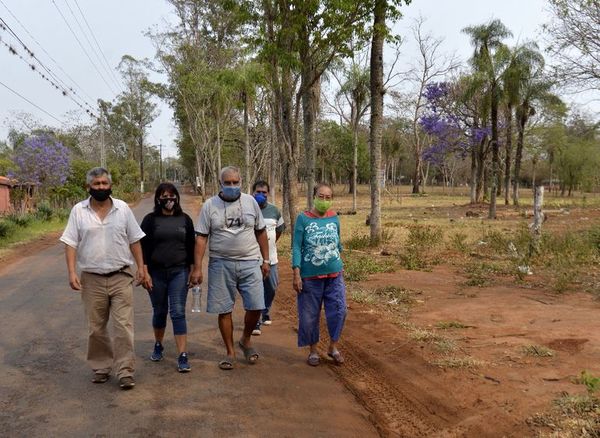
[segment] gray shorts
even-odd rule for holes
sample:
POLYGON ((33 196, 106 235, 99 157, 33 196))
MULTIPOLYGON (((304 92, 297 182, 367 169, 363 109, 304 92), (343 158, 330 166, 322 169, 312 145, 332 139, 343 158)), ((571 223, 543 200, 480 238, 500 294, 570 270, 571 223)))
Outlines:
POLYGON ((259 260, 235 260, 211 257, 209 260, 208 271, 207 308, 208 313, 224 314, 232 312, 235 303, 236 291, 240 292, 245 310, 263 310, 265 306, 262 274, 259 260))

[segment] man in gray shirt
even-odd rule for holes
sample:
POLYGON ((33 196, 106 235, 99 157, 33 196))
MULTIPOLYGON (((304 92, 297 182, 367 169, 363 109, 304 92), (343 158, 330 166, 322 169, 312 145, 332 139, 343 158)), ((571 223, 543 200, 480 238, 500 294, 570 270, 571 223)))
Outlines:
POLYGON ((257 363, 259 355, 251 344, 251 335, 265 306, 263 288, 263 278, 269 274, 270 267, 268 243, 266 228, 260 208, 252 196, 241 192, 241 176, 238 168, 229 166, 222 169, 220 175, 221 190, 218 195, 207 200, 202 207, 196 227, 195 265, 191 277, 191 284, 198 284, 202 282, 202 262, 207 244, 209 249, 207 308, 208 313, 217 313, 219 327, 228 354, 219 362, 219 367, 224 370, 233 369, 235 356, 232 314, 237 290, 242 297, 245 310, 244 331, 238 344, 249 364, 257 363))

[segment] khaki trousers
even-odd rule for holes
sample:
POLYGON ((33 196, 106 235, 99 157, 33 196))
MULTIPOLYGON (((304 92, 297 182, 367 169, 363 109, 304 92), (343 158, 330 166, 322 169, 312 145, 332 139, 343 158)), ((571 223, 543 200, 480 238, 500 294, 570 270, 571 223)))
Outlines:
POLYGON ((107 276, 84 272, 81 276, 82 289, 81 294, 88 325, 88 343, 87 360, 94 372, 103 373, 110 373, 114 366, 118 378, 133 376, 135 361, 134 349, 133 308, 133 275, 131 269, 127 268, 122 272, 107 276), (112 328, 113 340, 109 337, 108 326, 109 317, 112 317, 112 328))

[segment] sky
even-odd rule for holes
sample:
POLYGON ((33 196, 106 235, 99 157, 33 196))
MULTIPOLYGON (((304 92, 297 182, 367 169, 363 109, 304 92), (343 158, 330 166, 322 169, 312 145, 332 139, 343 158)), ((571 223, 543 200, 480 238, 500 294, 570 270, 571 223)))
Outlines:
MULTIPOLYGON (((0 16, 45 65, 58 77, 72 86, 71 78, 75 83, 75 92, 93 106, 98 98, 111 101, 118 93, 117 81, 112 76, 119 76, 115 70, 111 73, 101 66, 107 64, 115 69, 124 53, 137 58, 154 58, 155 50, 150 39, 144 34, 148 29, 157 25, 163 28, 173 17, 170 5, 165 0, 0 0, 0 16), (86 50, 85 53, 63 19, 61 12, 86 50), (95 49, 91 50, 87 38, 95 49), (98 50, 96 39, 102 51, 98 50), (88 30, 88 23, 93 35, 88 30)), ((442 51, 455 54, 462 60, 468 59, 473 52, 468 37, 460 31, 466 26, 484 23, 494 18, 500 19, 515 34, 510 44, 540 37, 540 26, 549 19, 546 2, 542 0, 412 0, 411 4, 403 7, 404 18, 394 26, 395 32, 405 36, 409 35, 409 26, 416 17, 425 17, 424 29, 435 37, 444 39, 442 51)), ((0 44, 0 140, 5 139, 9 130, 7 120, 14 119, 14 113, 27 112, 43 123, 55 126, 68 119, 67 112, 80 109, 72 100, 62 95, 16 56, 11 54, 5 45, 0 44), (9 87, 41 108, 36 108, 13 94, 5 86, 9 87)), ((153 144, 163 143, 163 156, 176 156, 175 144, 176 132, 172 119, 172 111, 165 103, 159 102, 161 114, 151 127, 148 140, 153 144)), ((409 65, 416 53, 414 44, 408 37, 403 45, 400 65, 409 65)), ((0 39, 17 49, 20 54, 27 57, 22 47, 6 30, 0 28, 0 39)), ((578 102, 585 102, 585 98, 578 96, 578 102)))

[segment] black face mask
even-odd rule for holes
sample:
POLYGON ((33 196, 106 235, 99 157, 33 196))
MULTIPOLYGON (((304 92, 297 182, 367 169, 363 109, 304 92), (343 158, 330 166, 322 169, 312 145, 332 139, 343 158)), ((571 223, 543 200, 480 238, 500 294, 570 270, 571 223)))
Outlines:
POLYGON ((159 205, 164 209, 168 211, 169 211, 173 210, 178 203, 176 198, 164 198, 160 199, 159 197, 159 205))
POLYGON ((105 201, 109 198, 112 193, 112 189, 97 189, 90 188, 89 193, 96 201, 101 202, 105 201))

